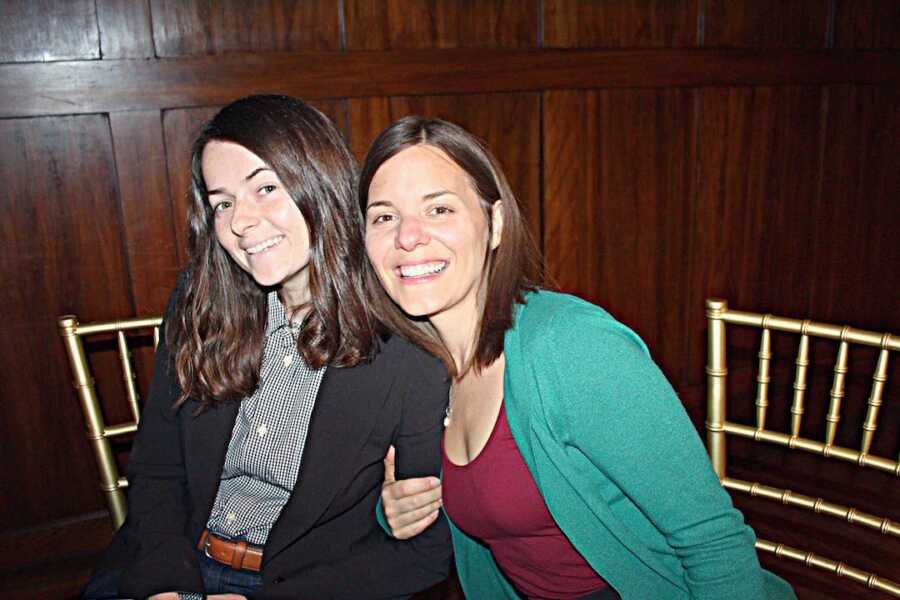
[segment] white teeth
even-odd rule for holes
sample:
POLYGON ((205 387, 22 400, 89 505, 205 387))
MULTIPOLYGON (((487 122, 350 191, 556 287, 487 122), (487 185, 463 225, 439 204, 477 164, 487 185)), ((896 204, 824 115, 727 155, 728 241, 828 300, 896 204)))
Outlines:
POLYGON ((438 261, 409 266, 400 266, 399 269, 401 277, 416 277, 440 272, 445 269, 448 263, 445 261, 438 261))
POLYGON ((263 251, 277 244, 284 239, 285 236, 281 235, 269 239, 259 243, 245 250, 247 254, 252 255, 263 251))

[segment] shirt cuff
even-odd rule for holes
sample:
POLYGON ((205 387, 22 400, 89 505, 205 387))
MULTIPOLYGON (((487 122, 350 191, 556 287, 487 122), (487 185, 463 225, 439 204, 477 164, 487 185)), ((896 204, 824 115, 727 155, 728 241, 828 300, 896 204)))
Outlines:
POLYGON ((179 600, 205 600, 206 595, 202 593, 192 592, 177 592, 179 600))

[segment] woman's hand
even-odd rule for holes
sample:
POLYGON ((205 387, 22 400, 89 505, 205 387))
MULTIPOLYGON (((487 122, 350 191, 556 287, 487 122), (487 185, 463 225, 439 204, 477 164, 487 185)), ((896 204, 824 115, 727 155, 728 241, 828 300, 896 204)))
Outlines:
POLYGON ((441 505, 441 481, 435 477, 424 477, 396 481, 394 468, 395 460, 395 450, 392 445, 384 459, 384 481, 381 496, 384 514, 395 538, 400 539, 409 539, 421 533, 437 519, 441 505))

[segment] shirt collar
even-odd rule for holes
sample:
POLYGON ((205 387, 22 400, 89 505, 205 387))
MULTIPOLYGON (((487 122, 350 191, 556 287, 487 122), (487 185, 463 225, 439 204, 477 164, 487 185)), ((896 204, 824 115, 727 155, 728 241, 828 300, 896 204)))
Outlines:
POLYGON ((272 291, 267 294, 267 316, 266 335, 267 337, 284 327, 290 328, 291 324, 287 317, 284 307, 279 299, 276 291, 272 291))

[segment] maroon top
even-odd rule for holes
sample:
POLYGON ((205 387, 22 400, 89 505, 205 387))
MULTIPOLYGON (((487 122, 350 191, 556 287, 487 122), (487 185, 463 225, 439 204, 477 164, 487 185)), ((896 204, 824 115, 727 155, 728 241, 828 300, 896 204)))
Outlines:
POLYGON ((467 465, 455 465, 448 458, 442 444, 442 491, 444 508, 456 526, 469 536, 478 539, 490 549, 497 564, 513 585, 530 599, 573 599, 607 587, 607 583, 598 575, 575 549, 555 523, 521 455, 509 428, 504 408, 502 404, 495 425, 483 450, 467 465))

